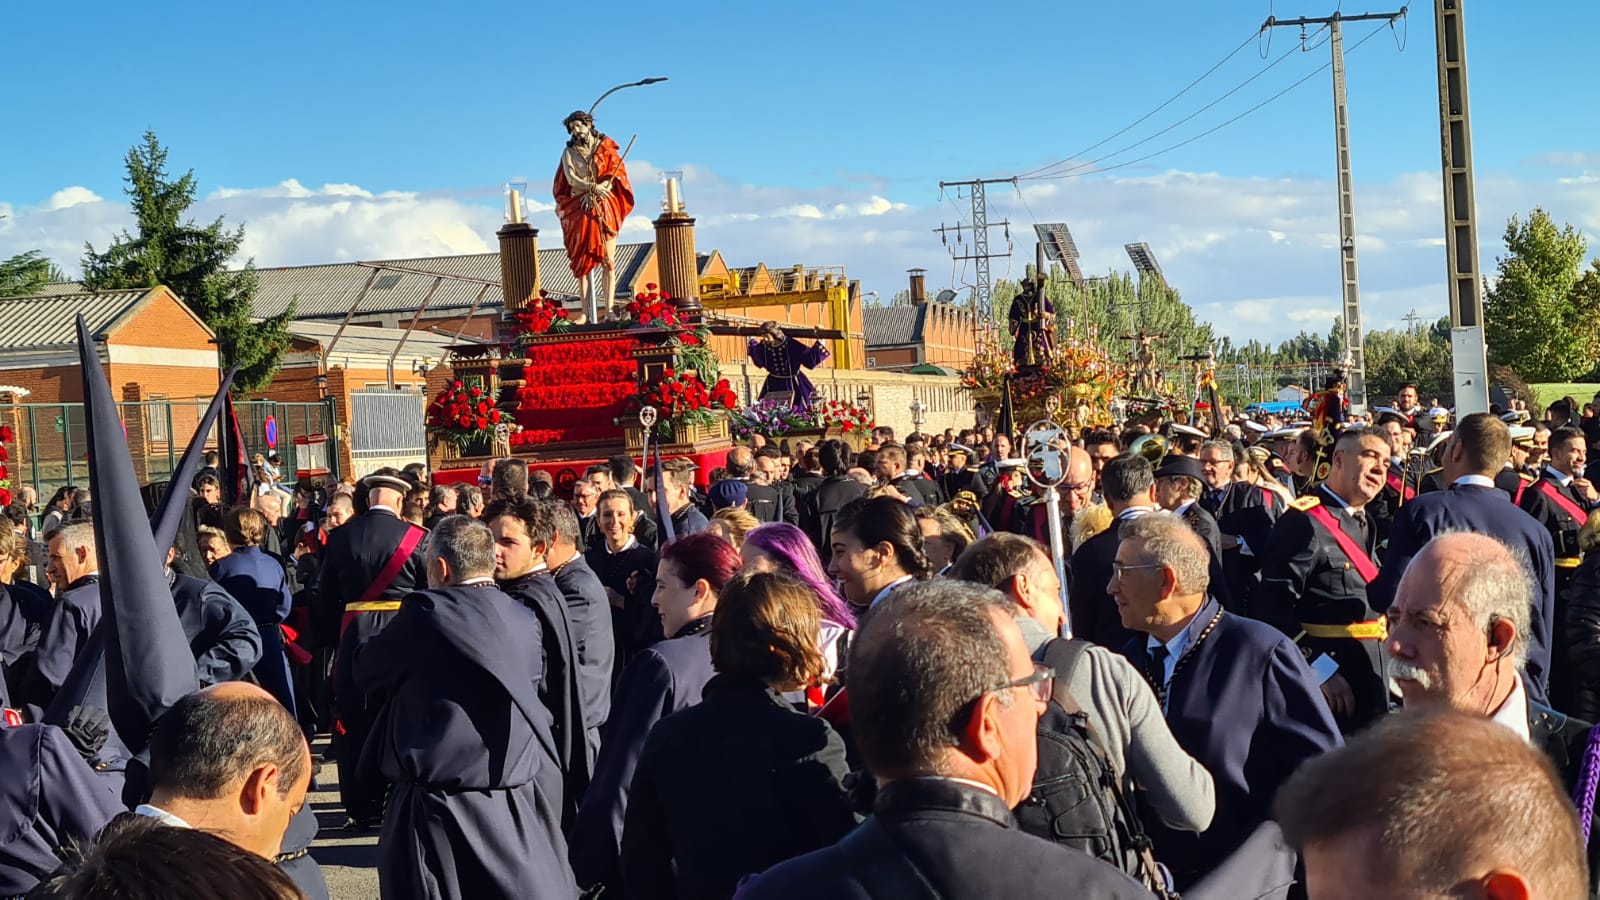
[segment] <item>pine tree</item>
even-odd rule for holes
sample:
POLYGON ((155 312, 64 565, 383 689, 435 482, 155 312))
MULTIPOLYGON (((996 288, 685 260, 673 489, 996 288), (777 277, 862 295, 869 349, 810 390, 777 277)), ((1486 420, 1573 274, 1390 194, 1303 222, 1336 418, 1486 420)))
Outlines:
POLYGON ((253 299, 257 280, 252 259, 239 271, 229 271, 226 266, 237 255, 244 238, 243 226, 228 231, 221 217, 204 227, 183 218, 196 199, 197 183, 192 169, 174 181, 167 173, 167 152, 152 130, 145 133, 142 144, 131 148, 126 157, 126 188, 137 222, 137 234, 123 232, 101 253, 88 243, 82 263, 85 285, 93 291, 168 286, 215 332, 224 367, 240 366, 232 389, 239 394, 260 390, 269 384, 290 342, 287 326, 294 316, 293 304, 281 314, 258 321, 253 320, 253 299))
POLYGON ((67 280, 65 275, 53 262, 38 251, 27 251, 0 261, 0 298, 28 296, 36 294, 51 282, 67 280))

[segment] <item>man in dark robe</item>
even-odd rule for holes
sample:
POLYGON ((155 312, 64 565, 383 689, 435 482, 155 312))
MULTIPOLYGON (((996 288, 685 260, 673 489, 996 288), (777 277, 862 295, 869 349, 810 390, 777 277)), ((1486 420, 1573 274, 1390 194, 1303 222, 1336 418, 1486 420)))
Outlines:
POLYGON ((55 533, 49 542, 51 580, 61 589, 57 602, 40 636, 34 660, 33 671, 20 679, 23 684, 13 701, 45 708, 64 682, 101 617, 99 564, 93 526, 88 523, 73 523, 55 533))
POLYGON ((792 406, 797 409, 809 409, 815 393, 813 385, 803 372, 802 368, 815 368, 828 358, 829 351, 818 341, 807 348, 797 340, 784 334, 775 320, 762 323, 762 335, 749 341, 750 363, 769 372, 759 395, 763 398, 775 393, 788 393, 792 395, 792 406))
POLYGON ((410 485, 394 469, 381 469, 366 479, 368 510, 331 533, 319 582, 313 627, 320 645, 336 649, 334 679, 336 722, 334 732, 341 798, 352 828, 369 827, 381 821, 385 788, 382 776, 363 762, 362 750, 377 714, 377 706, 368 702, 355 682, 352 660, 357 648, 379 633, 400 607, 400 599, 425 583, 424 530, 400 518, 400 509, 410 485))
POLYGON ((1217 811, 1209 828, 1198 834, 1172 829, 1154 815, 1143 816, 1159 859, 1171 869, 1180 890, 1185 890, 1235 851, 1269 816, 1274 793, 1300 763, 1343 742, 1314 675, 1291 640, 1268 624, 1234 616, 1207 595, 1208 575, 1203 542, 1178 518, 1154 513, 1123 524, 1111 589, 1124 624, 1138 633, 1122 652, 1150 681, 1178 743, 1214 775, 1217 811))
MULTIPOLYGON (((85 734, 81 730, 71 734, 56 726, 40 724, 0 726, 0 804, 0 827, 6 836, 0 842, 0 896, 10 897, 25 894, 60 866, 62 851, 75 842, 81 844, 91 841, 103 826, 124 809, 111 783, 99 777, 85 759, 84 750, 90 758, 99 747, 84 743, 85 734)), ((105 739, 105 720, 102 712, 97 737, 105 739)))
POLYGON ((177 551, 169 551, 167 576, 183 630, 195 659, 196 678, 201 687, 242 679, 253 670, 262 653, 262 639, 257 626, 239 602, 214 582, 181 574, 170 568, 177 551))
POLYGON ((383 775, 394 783, 379 843, 379 890, 387 897, 573 897, 576 892, 560 827, 562 776, 557 768, 550 714, 537 699, 539 656, 542 629, 536 615, 494 586, 494 540, 488 527, 467 517, 450 517, 432 534, 427 555, 428 590, 409 593, 387 627, 358 649, 354 666, 359 687, 384 705, 376 739, 383 775))
POLYGON ((567 606, 573 635, 587 762, 591 771, 599 751, 601 728, 609 717, 615 647, 609 606, 603 586, 580 552, 581 529, 576 512, 557 503, 551 510, 555 536, 546 558, 553 576, 567 606))
POLYGON ((28 582, 14 581, 9 584, 0 584, 0 690, 4 690, 6 685, 17 687, 21 679, 31 672, 34 664, 34 657, 41 634, 54 608, 55 600, 46 590, 28 582))
POLYGON ((554 539, 553 502, 536 500, 523 494, 496 499, 486 508, 482 520, 489 525, 495 541, 495 579, 501 590, 535 613, 541 625, 539 700, 552 715, 552 734, 556 749, 556 762, 564 776, 563 825, 569 827, 589 778, 590 770, 585 744, 583 715, 571 623, 564 595, 548 569, 547 552, 554 539))

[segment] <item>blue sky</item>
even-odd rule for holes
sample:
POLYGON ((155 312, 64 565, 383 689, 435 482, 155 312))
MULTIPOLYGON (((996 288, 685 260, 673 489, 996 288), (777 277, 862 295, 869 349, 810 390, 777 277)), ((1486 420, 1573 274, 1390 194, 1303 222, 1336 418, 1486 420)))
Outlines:
MULTIPOLYGON (((120 158, 147 126, 156 129, 178 167, 196 169, 204 198, 199 212, 245 222, 258 264, 281 265, 479 250, 492 245, 501 181, 525 177, 543 203, 563 137, 559 119, 615 83, 664 74, 669 83, 617 93, 597 112, 601 128, 627 143, 640 205, 628 237, 642 240, 659 196, 655 171, 687 168, 686 199, 700 219, 699 246, 720 248, 732 263, 841 265, 886 297, 903 286, 905 267, 927 266, 931 283, 970 283, 928 229, 965 218, 965 201, 941 201, 938 180, 1015 175, 1070 156, 1138 118, 1248 39, 1271 11, 1281 18, 1329 13, 1339 0, 1095 3, 561 4, 284 3, 260 6, 181 2, 7 5, 0 18, 9 46, 8 120, 25 134, 0 146, 0 255, 38 247, 73 269, 84 240, 102 244, 126 221, 120 158)), ((1150 240, 1173 282, 1204 316, 1240 337, 1282 338, 1304 325, 1324 329, 1338 303, 1330 84, 1327 72, 1216 134, 1135 167, 990 191, 991 217, 1071 223, 1090 272, 1126 266, 1122 243, 1150 240)), ((1600 132, 1587 67, 1599 12, 1591 1, 1548 0, 1531 16, 1509 3, 1472 3, 1467 16, 1485 271, 1491 270, 1506 215, 1543 204, 1593 237, 1600 231, 1600 132)), ((1395 34, 1380 33, 1348 56, 1357 222, 1369 326, 1444 311, 1432 4, 1422 3, 1395 34)), ((1148 122, 1086 155, 1093 158, 1135 142, 1191 113, 1291 51, 1252 83, 1187 124, 1085 172, 1138 157, 1209 129, 1310 74, 1329 59, 1325 45, 1300 54, 1294 29, 1276 29, 1269 43, 1253 39, 1211 77, 1148 122)), ((1032 254, 1019 238, 1014 264, 995 263, 1002 276, 1032 254)), ((1369 34, 1371 23, 1347 25, 1347 46, 1369 34)), ((556 241, 553 217, 541 209, 534 219, 556 241)))

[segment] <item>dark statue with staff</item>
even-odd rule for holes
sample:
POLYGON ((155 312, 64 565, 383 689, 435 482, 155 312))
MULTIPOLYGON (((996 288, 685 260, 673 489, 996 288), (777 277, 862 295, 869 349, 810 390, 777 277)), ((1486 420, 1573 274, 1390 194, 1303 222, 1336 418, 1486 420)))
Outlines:
POLYGON ((803 368, 815 368, 829 357, 829 352, 819 341, 808 346, 783 332, 776 321, 762 322, 760 336, 749 340, 749 351, 751 363, 769 372, 761 390, 761 399, 773 398, 779 402, 787 402, 793 410, 809 409, 815 394, 815 388, 803 372, 803 368))
POLYGON ((1042 274, 1031 274, 1023 279, 1020 292, 1012 301, 1008 317, 1010 334, 1013 338, 1013 359, 1016 370, 1020 373, 1036 370, 1047 364, 1054 354, 1055 332, 1055 317, 1053 308, 1044 289, 1042 274))

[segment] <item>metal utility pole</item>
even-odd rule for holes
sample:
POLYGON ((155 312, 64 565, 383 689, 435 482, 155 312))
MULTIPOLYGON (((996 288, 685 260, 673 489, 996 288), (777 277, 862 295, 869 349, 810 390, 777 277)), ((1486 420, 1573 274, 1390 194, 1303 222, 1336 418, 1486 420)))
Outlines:
POLYGON ((1444 210, 1456 409, 1458 416, 1489 410, 1489 397, 1472 162, 1465 37, 1461 0, 1435 0, 1437 57, 1440 105, 1444 210))
MULTIPOLYGON (((1365 412, 1366 400, 1364 343, 1360 317, 1359 284, 1355 236, 1352 181, 1349 146, 1348 116, 1342 23, 1348 21, 1384 20, 1391 22, 1406 15, 1405 7, 1395 13, 1346 16, 1336 13, 1328 17, 1281 20, 1269 16, 1261 30, 1292 25, 1301 27, 1325 24, 1329 27, 1334 93, 1334 117, 1338 176, 1342 295, 1342 318, 1345 334, 1348 394, 1351 411, 1358 414, 1365 412)), ((1307 384, 1309 390, 1318 390, 1321 385, 1307 384)))
MULTIPOLYGON (((941 191, 948 187, 969 189, 971 204, 971 230, 973 238, 971 254, 959 254, 959 248, 952 248, 952 259, 965 261, 970 260, 975 264, 975 285, 972 297, 972 305, 979 327, 992 322, 993 314, 990 258, 1009 258, 1009 220, 990 224, 987 219, 985 188, 987 184, 1009 184, 1017 188, 1017 177, 1000 179, 979 179, 962 181, 940 182, 941 191), (992 227, 1003 227, 1008 237, 1007 253, 1002 254, 989 253, 988 230, 992 227)), ((955 231, 959 246, 961 226, 941 226, 933 231, 945 239, 948 232, 955 231)))

